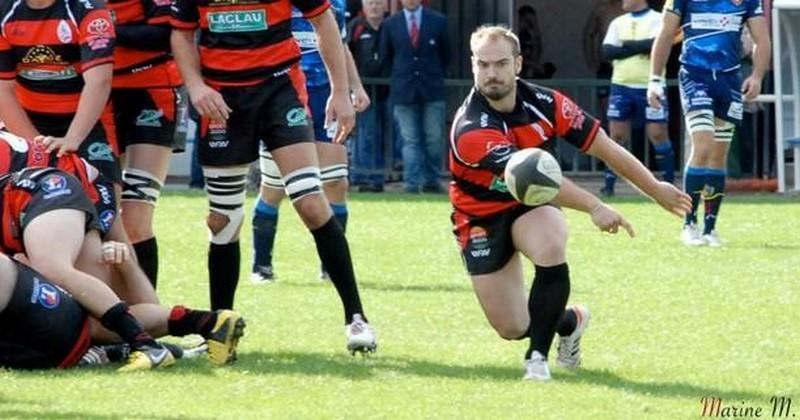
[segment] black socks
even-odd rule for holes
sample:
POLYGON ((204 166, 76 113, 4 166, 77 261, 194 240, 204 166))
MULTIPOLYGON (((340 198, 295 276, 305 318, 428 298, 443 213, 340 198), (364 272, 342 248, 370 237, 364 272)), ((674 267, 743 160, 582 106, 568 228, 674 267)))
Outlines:
POLYGON ((318 253, 323 265, 327 270, 344 306, 345 323, 351 323, 353 314, 358 313, 365 317, 359 296, 347 240, 341 227, 335 218, 331 217, 323 226, 311 231, 315 241, 318 253))
POLYGON ((232 243, 221 245, 211 243, 209 248, 208 259, 210 299, 212 310, 225 309, 232 309, 240 272, 240 261, 241 257, 240 252, 239 242, 237 241, 232 243))

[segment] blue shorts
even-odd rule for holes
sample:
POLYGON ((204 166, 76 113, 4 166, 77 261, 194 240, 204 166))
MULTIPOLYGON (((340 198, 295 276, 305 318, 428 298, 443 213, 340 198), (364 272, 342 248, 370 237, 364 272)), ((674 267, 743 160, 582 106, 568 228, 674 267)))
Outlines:
POLYGON ((679 80, 682 106, 685 114, 693 111, 707 109, 712 110, 715 117, 738 125, 742 122, 743 107, 741 89, 741 79, 738 70, 726 72, 713 72, 706 70, 690 68, 682 66, 679 72, 679 80))
POLYGON ((610 96, 608 104, 607 115, 608 119, 614 121, 634 121, 635 125, 641 124, 642 121, 649 123, 666 123, 668 119, 668 105, 665 97, 662 100, 662 107, 657 109, 649 106, 647 102, 647 89, 643 88, 633 88, 615 84, 611 84, 610 96))
POLYGON ((331 92, 330 84, 323 84, 325 85, 313 86, 307 86, 308 98, 308 102, 313 120, 314 138, 317 141, 331 143, 333 139, 327 135, 327 131, 325 127, 325 112, 327 101, 331 92))

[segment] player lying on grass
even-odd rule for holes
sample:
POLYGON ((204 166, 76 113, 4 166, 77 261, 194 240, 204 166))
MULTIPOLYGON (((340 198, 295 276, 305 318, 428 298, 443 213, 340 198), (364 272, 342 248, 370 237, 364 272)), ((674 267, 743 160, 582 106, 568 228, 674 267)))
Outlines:
MULTIPOLYGON (((103 260, 99 232, 101 228, 95 209, 85 191, 92 189, 86 183, 60 170, 53 168, 29 168, 0 178, 0 207, 2 211, 2 237, 0 241, 0 249, 7 254, 24 253, 31 266, 71 293, 76 301, 107 328, 120 336, 132 349, 127 369, 144 369, 158 366, 169 359, 164 357, 164 348, 153 340, 127 306, 102 279, 110 278, 108 265, 96 263, 103 260)), ((226 317, 231 317, 235 323, 240 317, 230 312, 226 317)))
MULTIPOLYGON (((76 365, 93 343, 112 343, 120 341, 120 337, 103 326, 103 322, 90 315, 75 298, 40 273, 20 262, 0 253, 0 367, 18 369, 68 368, 76 365)), ((245 326, 242 318, 232 311, 219 311, 213 312, 189 309, 182 306, 176 306, 170 309, 156 304, 138 304, 130 307, 130 311, 136 315, 150 335, 157 337, 166 335, 181 336, 192 334, 199 334, 207 339, 209 358, 212 363, 223 364, 234 359, 237 344, 245 326)), ((175 362, 172 354, 166 349, 145 353, 135 348, 120 371, 142 370, 156 366, 165 367, 175 362)))
MULTIPOLYGON (((683 216, 690 206, 690 198, 669 183, 657 181, 639 161, 607 136, 599 127, 599 123, 563 94, 516 79, 522 65, 518 37, 507 28, 496 27, 480 27, 471 36, 472 64, 475 86, 455 116, 451 138, 451 170, 454 178, 450 188, 450 198, 454 208, 452 219, 454 231, 475 292, 487 319, 500 336, 506 339, 530 339, 530 345, 526 355, 524 379, 549 380, 551 376, 547 362, 549 350, 556 333, 560 336, 557 363, 566 367, 577 367, 580 362, 580 338, 588 324, 589 312, 585 307, 575 306, 565 309, 570 291, 570 271, 566 262, 567 226, 563 213, 554 205, 530 207, 517 202, 508 192, 502 178, 509 158, 518 149, 536 147, 552 150, 558 136, 588 154, 602 159, 617 173, 625 177, 669 212, 683 216), (535 265, 535 275, 530 293, 526 297, 520 252, 535 265)), ((614 233, 621 227, 632 230, 621 216, 594 196, 567 181, 552 204, 590 213, 594 222, 602 229, 614 233)))
MULTIPOLYGON (((117 211, 114 188, 113 183, 84 159, 73 153, 67 153, 58 157, 56 151, 48 154, 41 144, 19 137, 0 128, 0 177, 30 167, 54 167, 70 174, 81 180, 87 194, 93 203, 100 221, 101 235, 104 239, 129 243, 117 211)), ((130 263, 118 266, 113 270, 113 281, 102 277, 105 282, 110 283, 116 294, 129 303, 158 303, 156 293, 135 259, 130 263)), ((89 263, 100 264, 99 260, 89 263)))

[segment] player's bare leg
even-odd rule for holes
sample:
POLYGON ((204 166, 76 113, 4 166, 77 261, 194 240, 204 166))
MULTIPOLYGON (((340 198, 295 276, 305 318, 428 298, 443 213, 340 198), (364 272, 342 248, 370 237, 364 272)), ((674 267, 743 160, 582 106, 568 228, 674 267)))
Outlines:
POLYGON ((333 216, 329 205, 322 191, 319 167, 314 143, 299 143, 272 150, 272 155, 281 173, 287 193, 300 217, 313 235, 319 256, 324 266, 328 268, 331 279, 343 304, 349 351, 373 351, 376 346, 374 334, 363 311, 357 286, 348 244, 342 228, 333 216))
POLYGON ((140 265, 155 289, 157 283, 158 261, 158 250, 156 238, 153 229, 153 220, 155 207, 166 178, 172 151, 169 147, 134 142, 125 149, 125 169, 123 173, 123 180, 125 184, 121 202, 121 213, 125 229, 134 248, 140 265))

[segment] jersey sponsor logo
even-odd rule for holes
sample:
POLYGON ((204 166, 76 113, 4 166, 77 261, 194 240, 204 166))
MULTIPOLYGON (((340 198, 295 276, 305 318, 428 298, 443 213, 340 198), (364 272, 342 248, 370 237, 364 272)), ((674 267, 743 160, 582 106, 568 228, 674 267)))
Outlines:
POLYGON ((286 115, 286 119, 288 127, 307 126, 308 124, 308 119, 306 111, 303 107, 296 107, 289 110, 286 115))
POLYGON ((315 32, 299 31, 293 33, 293 35, 301 49, 307 50, 311 49, 316 51, 318 48, 318 44, 317 37, 315 32))
POLYGON ((34 276, 34 283, 30 301, 33 305, 37 303, 47 309, 53 309, 59 306, 60 302, 60 292, 55 286, 45 283, 38 278, 34 276))
POLYGON ((88 33, 87 42, 91 50, 100 50, 108 47, 111 41, 111 32, 112 24, 108 19, 100 17, 93 20, 87 25, 87 29, 88 33))
POLYGON ((34 181, 31 180, 26 178, 27 179, 21 179, 16 182, 15 185, 16 188, 24 189, 30 191, 32 191, 36 189, 37 185, 34 181))
POLYGON ((265 10, 248 10, 244 11, 218 12, 212 12, 208 14, 209 30, 216 33, 224 33, 245 32, 266 30, 268 28, 266 14, 265 10))
POLYGON ((78 76, 77 71, 74 66, 68 66, 60 70, 32 69, 21 69, 18 74, 21 77, 28 80, 37 81, 57 81, 73 79, 78 76))
POLYGON ((88 159, 91 161, 114 161, 113 153, 109 145, 103 142, 96 142, 91 144, 88 148, 88 159))
POLYGON ((742 16, 719 13, 696 13, 691 15, 691 19, 690 22, 692 29, 705 30, 735 31, 739 31, 742 25, 742 16))
POLYGON ((73 38, 72 33, 70 26, 66 20, 60 20, 60 21, 57 27, 57 36, 60 42, 64 44, 68 44, 72 42, 73 38))
POLYGON ((136 118, 135 125, 141 127, 150 127, 161 128, 162 126, 161 119, 164 115, 163 110, 159 109, 143 109, 136 118))
POLYGON ((79 1, 84 8, 88 10, 92 10, 94 9, 94 5, 92 4, 90 0, 79 0, 79 1))
POLYGON ((22 64, 67 64, 60 55, 55 53, 50 47, 42 45, 37 45, 28 49, 28 50, 21 60, 22 64))
POLYGON ((59 196, 68 195, 73 192, 67 186, 67 181, 64 176, 56 174, 50 174, 40 181, 40 185, 45 194, 42 196, 45 201, 59 196))
POLYGON ((504 180, 497 176, 493 176, 492 182, 489 188, 490 190, 504 193, 508 193, 508 189, 507 185, 504 181, 504 180))
POLYGON ((111 210, 104 210, 99 216, 99 220, 104 231, 109 231, 114 222, 116 215, 115 211, 111 210))
POLYGON ((480 116, 480 127, 484 128, 488 126, 488 121, 489 115, 484 112, 482 112, 480 116))
POLYGON ((535 94, 536 98, 542 101, 552 104, 554 100, 554 98, 550 95, 540 92, 536 92, 535 94))
POLYGON ((577 130, 581 129, 585 121, 585 115, 573 104, 571 100, 565 99, 562 104, 562 116, 568 121, 570 129, 577 130))

